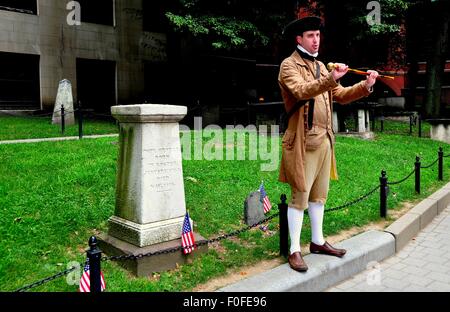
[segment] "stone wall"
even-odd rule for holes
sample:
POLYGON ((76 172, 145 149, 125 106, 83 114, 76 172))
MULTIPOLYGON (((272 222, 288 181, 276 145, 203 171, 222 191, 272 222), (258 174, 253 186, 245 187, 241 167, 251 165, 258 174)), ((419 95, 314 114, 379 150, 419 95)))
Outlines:
POLYGON ((116 61, 116 83, 117 103, 128 103, 140 98, 144 91, 144 80, 143 61, 166 62, 165 50, 166 38, 165 34, 143 32, 142 19, 142 0, 114 0, 115 20, 115 26, 110 26, 83 22, 78 26, 70 26, 67 22, 67 15, 71 12, 65 8, 69 1, 53 0, 38 0, 38 14, 34 15, 0 10, 0 51, 7 52, 40 55, 40 75, 41 109, 50 108, 54 105, 59 81, 66 78, 72 82, 75 101, 77 96, 76 58, 116 61))

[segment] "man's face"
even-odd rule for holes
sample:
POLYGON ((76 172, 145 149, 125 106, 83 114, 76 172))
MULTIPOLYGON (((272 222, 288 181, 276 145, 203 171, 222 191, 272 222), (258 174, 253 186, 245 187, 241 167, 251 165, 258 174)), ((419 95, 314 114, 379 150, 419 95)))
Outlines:
POLYGON ((304 32, 302 36, 297 36, 297 43, 299 44, 310 53, 313 54, 317 53, 319 51, 320 43, 320 30, 316 30, 314 31, 308 31, 304 32))

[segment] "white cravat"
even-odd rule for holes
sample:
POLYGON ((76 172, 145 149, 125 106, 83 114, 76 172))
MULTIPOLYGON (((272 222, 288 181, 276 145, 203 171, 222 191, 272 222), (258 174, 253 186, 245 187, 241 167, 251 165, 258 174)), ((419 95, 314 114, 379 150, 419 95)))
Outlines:
POLYGON ((315 58, 317 58, 318 54, 318 52, 317 52, 313 54, 312 54, 305 49, 299 44, 298 46, 297 44, 298 49, 299 49, 303 52, 315 58))

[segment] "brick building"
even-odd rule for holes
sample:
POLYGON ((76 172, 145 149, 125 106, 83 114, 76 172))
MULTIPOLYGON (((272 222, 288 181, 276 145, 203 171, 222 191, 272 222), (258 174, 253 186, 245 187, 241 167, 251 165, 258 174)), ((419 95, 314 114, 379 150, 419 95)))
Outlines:
POLYGON ((138 102, 142 103, 145 99, 152 100, 148 93, 155 97, 162 91, 158 75, 167 63, 167 41, 161 0, 90 0, 69 1, 55 0, 0 0, 0 110, 48 110, 54 106, 59 81, 66 78, 72 82, 75 101, 81 100, 84 107, 91 108, 97 111, 108 111, 111 105, 138 102), (73 25, 79 15, 75 9, 78 2, 80 5, 81 25, 73 25))

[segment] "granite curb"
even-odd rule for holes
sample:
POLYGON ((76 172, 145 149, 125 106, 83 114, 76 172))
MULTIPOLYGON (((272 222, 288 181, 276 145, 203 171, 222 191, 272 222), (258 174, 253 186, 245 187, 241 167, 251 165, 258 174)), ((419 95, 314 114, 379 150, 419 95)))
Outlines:
POLYGON ((292 270, 287 263, 267 271, 245 279, 217 290, 219 292, 315 292, 322 291, 367 269, 374 261, 378 262, 394 255, 402 248, 441 212, 450 204, 450 183, 449 183, 419 203, 383 231, 371 230, 355 236, 336 244, 337 248, 344 248, 348 250, 347 254, 342 258, 331 257, 324 255, 310 254, 303 257, 310 267, 306 273, 299 273, 292 270))
POLYGON ((292 270, 287 263, 273 269, 243 280, 239 282, 225 287, 218 290, 220 292, 302 292, 321 291, 366 269, 369 262, 376 261, 380 261, 394 254, 395 252, 395 241, 393 236, 387 233, 380 231, 367 231, 335 245, 340 248, 344 248, 348 250, 347 254, 342 258, 331 257, 326 255, 310 254, 305 256, 304 259, 308 264, 309 268, 307 272, 303 273, 299 273, 292 270))
POLYGON ((423 229, 439 214, 450 204, 450 182, 442 188, 425 199, 415 206, 404 215, 387 227, 384 231, 393 235, 396 243, 396 252, 400 251, 403 247, 423 229))

